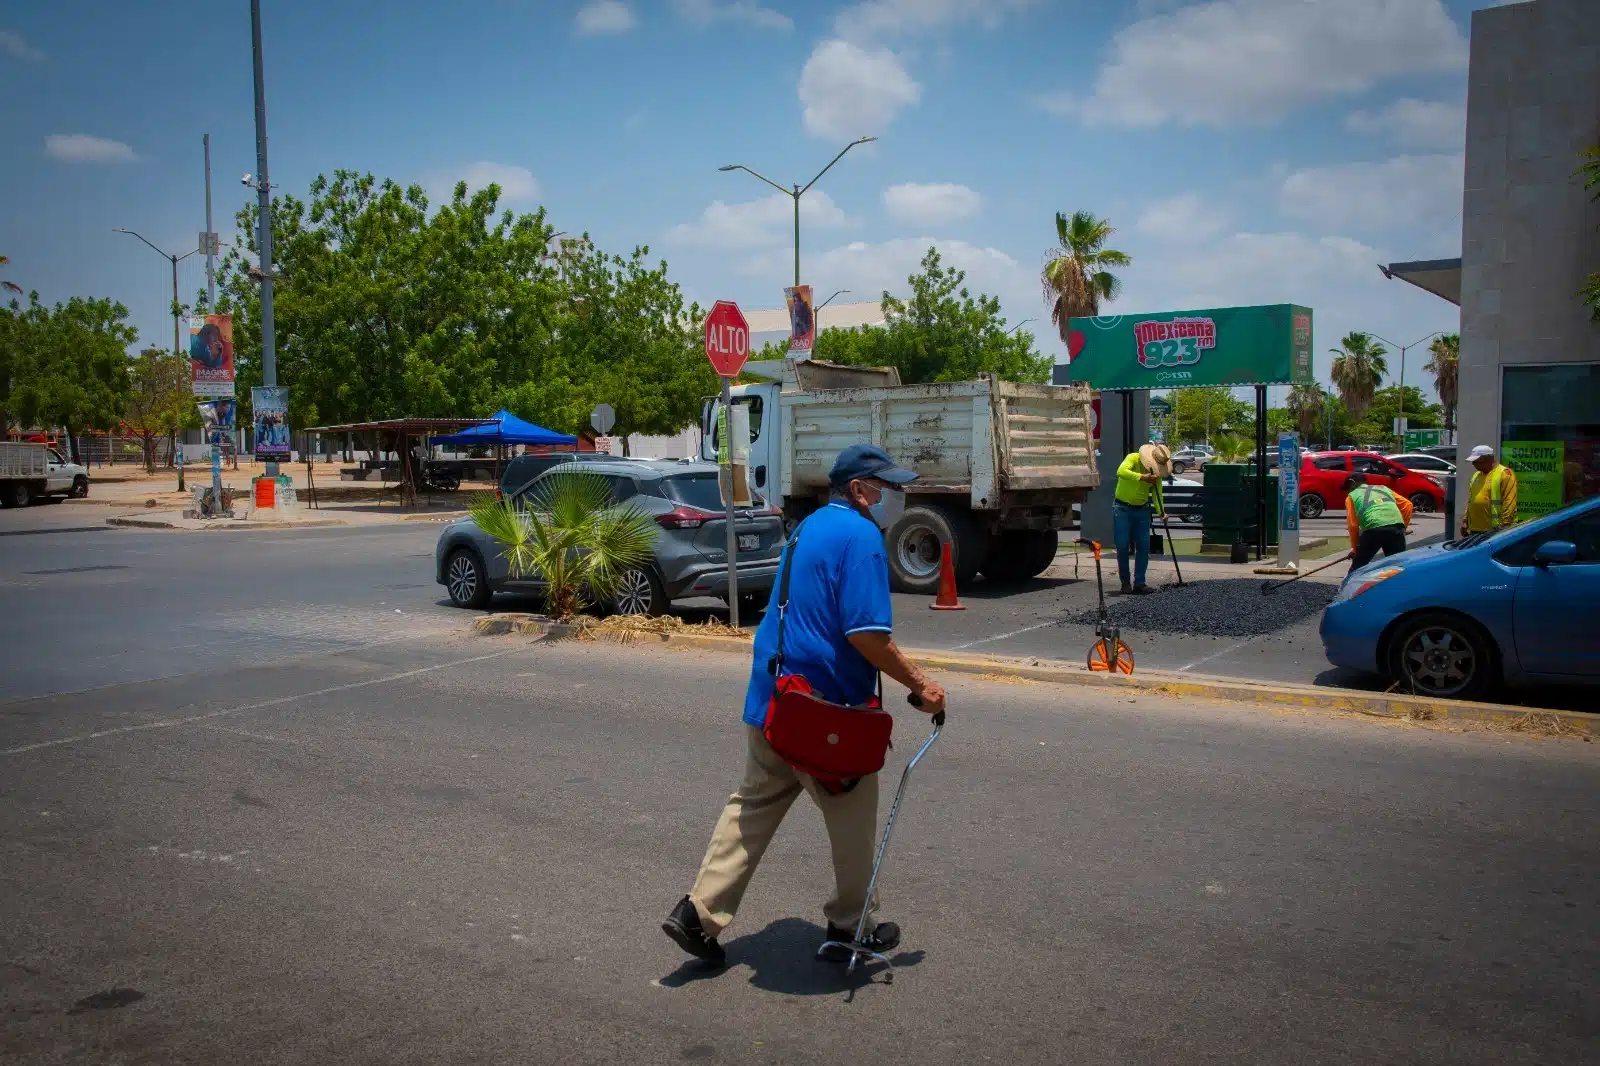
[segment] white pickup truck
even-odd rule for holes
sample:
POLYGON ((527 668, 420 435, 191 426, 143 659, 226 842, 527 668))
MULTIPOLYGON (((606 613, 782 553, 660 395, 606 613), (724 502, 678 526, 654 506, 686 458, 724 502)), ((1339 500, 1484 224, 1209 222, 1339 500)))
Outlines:
POLYGON ((89 481, 87 468, 67 461, 53 448, 44 443, 0 442, 0 505, 7 507, 24 507, 35 501, 57 502, 68 497, 81 498, 88 496, 89 481))
MULTIPOLYGON (((963 584, 980 572, 993 581, 1017 581, 1038 575, 1055 559, 1060 529, 1070 526, 1072 505, 1083 501, 1099 481, 1092 438, 1091 393, 1085 385, 1060 386, 1021 384, 984 377, 974 381, 902 385, 894 368, 849 367, 815 361, 776 360, 746 363, 745 372, 770 381, 732 387, 733 401, 748 407, 750 428, 749 475, 757 491, 782 507, 791 524, 827 502, 827 472, 837 454, 850 444, 871 441, 921 477, 909 486, 905 514, 885 533, 892 583, 898 591, 929 594, 937 591, 942 543, 950 543, 957 580, 963 584)), ((702 413, 702 456, 715 461, 721 401, 708 401, 702 413)))

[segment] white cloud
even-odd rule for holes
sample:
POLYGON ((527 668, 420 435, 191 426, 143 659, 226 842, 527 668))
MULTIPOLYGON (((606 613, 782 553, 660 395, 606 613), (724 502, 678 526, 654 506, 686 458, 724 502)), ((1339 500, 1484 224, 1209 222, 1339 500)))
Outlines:
POLYGON ((1466 112, 1463 104, 1403 98, 1386 107, 1375 111, 1359 110, 1346 117, 1345 126, 1355 132, 1382 135, 1404 148, 1438 149, 1460 148, 1464 143, 1466 112))
POLYGON ((982 208, 982 197, 969 187, 959 184, 924 184, 906 183, 888 187, 883 194, 883 201, 888 214, 898 221, 931 226, 965 219, 977 214, 982 208))
POLYGON ((975 21, 988 28, 998 25, 1007 15, 1035 5, 1038 0, 866 0, 842 11, 835 20, 836 32, 842 37, 858 40, 878 38, 892 34, 934 30, 975 21))
POLYGON ((446 201, 451 197, 456 181, 465 181, 470 194, 495 183, 501 188, 500 206, 537 203, 539 185, 530 171, 520 166, 479 160, 430 184, 435 200, 446 201))
MULTIPOLYGON (((793 198, 779 193, 760 200, 731 204, 718 200, 708 206, 696 222, 677 225, 668 234, 668 239, 679 244, 728 249, 745 249, 792 242, 793 198)), ((819 187, 801 197, 800 213, 803 227, 844 228, 853 222, 819 187)))
POLYGON ((739 22, 763 29, 788 30, 793 28, 793 22, 789 17, 776 10, 762 6, 752 0, 673 0, 673 6, 679 16, 690 23, 703 28, 719 22, 739 22))
POLYGON ((815 135, 836 138, 850 138, 881 133, 902 110, 919 102, 922 88, 908 74, 896 56, 885 48, 869 51, 842 40, 828 40, 817 45, 803 68, 798 88, 806 129, 815 135))
POLYGON ((1060 92, 1040 98, 1044 108, 1091 123, 1146 128, 1170 122, 1188 125, 1272 122, 1310 101, 1365 91, 1383 79, 1408 74, 1462 71, 1467 63, 1467 42, 1439 0, 1214 0, 1133 23, 1113 36, 1108 59, 1098 70, 1090 97, 1060 92))
POLYGON ((636 26, 637 20, 630 6, 621 0, 591 0, 576 13, 574 26, 579 35, 589 36, 626 33, 636 26))
POLYGON ((1460 218, 1464 175, 1462 154, 1438 154, 1417 156, 1403 155, 1378 163, 1361 162, 1296 171, 1285 178, 1279 192, 1279 206, 1285 214, 1312 222, 1326 229, 1350 228, 1363 232, 1425 227, 1436 228, 1460 218))
POLYGON ((137 157, 130 146, 120 141, 83 134, 53 134, 45 136, 44 149, 47 156, 58 161, 72 163, 109 164, 133 162, 137 157))
POLYGON ((0 30, 0 52, 17 59, 32 61, 41 61, 45 58, 44 53, 29 44, 21 34, 12 30, 0 30))
POLYGON ((1193 192, 1151 203, 1138 218, 1134 227, 1138 233, 1165 242, 1182 245, 1207 241, 1219 235, 1228 221, 1224 209, 1205 202, 1193 192))

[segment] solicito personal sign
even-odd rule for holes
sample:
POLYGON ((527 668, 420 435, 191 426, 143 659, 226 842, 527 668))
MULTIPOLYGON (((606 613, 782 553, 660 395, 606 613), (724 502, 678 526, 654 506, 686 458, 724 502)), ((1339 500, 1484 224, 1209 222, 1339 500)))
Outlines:
POLYGON ((1312 358, 1312 310, 1307 307, 1287 304, 1161 312, 1135 315, 1071 318, 1068 337, 1072 378, 1100 390, 1124 390, 1309 383, 1314 380, 1312 358))

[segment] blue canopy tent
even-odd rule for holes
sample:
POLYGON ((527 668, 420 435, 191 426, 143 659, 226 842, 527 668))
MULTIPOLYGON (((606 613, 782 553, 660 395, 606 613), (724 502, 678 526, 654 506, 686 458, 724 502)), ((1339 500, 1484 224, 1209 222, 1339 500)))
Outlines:
POLYGON ((577 452, 578 437, 560 433, 521 419, 505 409, 500 409, 489 422, 456 433, 431 438, 430 444, 472 447, 493 447, 495 451, 495 482, 498 491, 504 459, 504 450, 507 445, 523 445, 554 448, 566 447, 577 452))
POLYGON ((493 416, 491 421, 453 434, 431 438, 431 444, 473 447, 480 446, 529 445, 549 447, 569 446, 576 449, 579 438, 547 429, 519 418, 503 408, 493 416))

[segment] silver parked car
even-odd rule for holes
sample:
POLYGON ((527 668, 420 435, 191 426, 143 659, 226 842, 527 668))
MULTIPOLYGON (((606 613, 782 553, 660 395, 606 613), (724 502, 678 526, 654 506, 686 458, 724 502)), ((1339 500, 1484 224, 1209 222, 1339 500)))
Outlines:
MULTIPOLYGON (((661 528, 650 564, 625 575, 614 603, 605 605, 616 613, 662 615, 673 600, 703 596, 727 598, 726 520, 717 481, 718 467, 710 462, 614 459, 567 463, 552 468, 518 491, 515 499, 524 500, 549 478, 572 472, 603 476, 611 483, 613 504, 629 503, 652 515, 661 528)), ((436 546, 436 577, 456 607, 484 608, 496 592, 542 595, 544 583, 535 576, 513 581, 498 543, 482 532, 470 518, 445 526, 436 546)), ((781 511, 761 504, 736 514, 738 586, 742 610, 752 613, 765 605, 777 571, 785 537, 781 511)))

